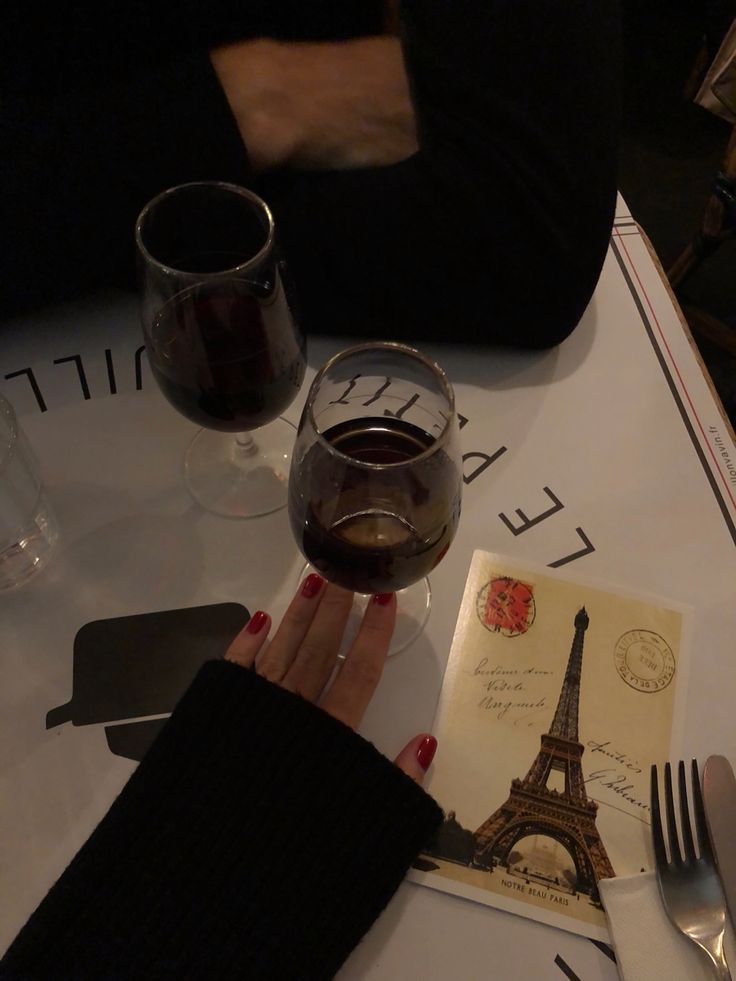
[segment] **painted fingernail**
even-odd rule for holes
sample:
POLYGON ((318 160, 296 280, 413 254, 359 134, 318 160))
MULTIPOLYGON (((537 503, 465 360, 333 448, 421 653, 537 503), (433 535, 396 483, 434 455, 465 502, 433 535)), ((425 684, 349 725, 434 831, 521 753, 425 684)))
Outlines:
POLYGON ((258 634, 264 627, 268 619, 268 615, 262 611, 257 611, 252 616, 247 624, 246 631, 251 634, 258 634))
POLYGON ((422 739, 416 752, 416 757, 422 769, 426 771, 429 767, 435 755, 438 743, 434 736, 428 735, 422 739))
POLYGON ((389 592, 385 593, 378 593, 373 596, 373 602, 378 605, 385 606, 389 604, 394 594, 389 592))
POLYGON ((301 595, 306 598, 312 598, 316 596, 320 590, 324 582, 324 578, 314 573, 310 573, 302 584, 301 595))

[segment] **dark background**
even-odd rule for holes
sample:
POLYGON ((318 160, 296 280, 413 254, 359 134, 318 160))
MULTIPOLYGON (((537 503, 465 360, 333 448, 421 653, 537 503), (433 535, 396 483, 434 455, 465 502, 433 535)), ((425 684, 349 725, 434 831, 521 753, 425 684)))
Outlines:
MULTIPOLYGON (((736 11, 736 0, 623 0, 625 77, 624 92, 624 121, 620 157, 619 187, 633 214, 650 239, 666 271, 699 228, 715 175, 722 165, 731 129, 728 123, 696 105, 691 99, 702 77, 697 70, 698 56, 705 54, 708 65, 736 11)), ((689 301, 733 328, 734 350, 736 346, 736 239, 728 240, 701 266, 683 288, 679 299, 689 301)), ((692 330, 699 349, 732 422, 736 424, 736 356, 692 330)))

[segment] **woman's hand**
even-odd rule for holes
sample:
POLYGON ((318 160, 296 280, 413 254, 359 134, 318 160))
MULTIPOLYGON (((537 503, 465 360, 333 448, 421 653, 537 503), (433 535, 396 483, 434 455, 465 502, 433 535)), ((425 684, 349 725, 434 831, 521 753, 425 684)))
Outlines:
MULTIPOLYGON (((396 600, 394 594, 376 594, 369 602, 360 628, 331 685, 326 687, 338 661, 338 654, 353 601, 353 593, 330 584, 314 573, 304 580, 286 612, 270 644, 263 650, 271 625, 270 615, 257 611, 229 646, 226 658, 247 668, 254 668, 263 677, 315 703, 319 702, 321 708, 353 729, 357 728, 380 680, 396 618, 396 600)), ((408 775, 420 784, 433 758, 437 743, 432 735, 422 734, 413 737, 394 762, 408 775)))
POLYGON ((384 166, 406 159, 418 150, 415 120, 400 42, 397 37, 381 36, 338 42, 316 43, 283 43, 267 39, 239 42, 210 51, 210 58, 256 172, 284 166, 310 170, 384 166))

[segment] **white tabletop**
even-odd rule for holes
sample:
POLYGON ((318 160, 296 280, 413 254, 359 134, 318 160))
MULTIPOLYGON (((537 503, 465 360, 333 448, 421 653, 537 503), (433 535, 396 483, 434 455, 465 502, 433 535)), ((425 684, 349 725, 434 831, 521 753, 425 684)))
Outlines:
MULTIPOLYGON (((730 669, 736 560, 736 452, 725 423, 644 242, 622 203, 599 287, 577 331, 555 351, 526 353, 436 345, 424 347, 448 370, 465 423, 462 432, 467 482, 460 530, 449 555, 432 575, 434 603, 425 636, 389 663, 361 731, 391 757, 415 732, 430 729, 472 550, 482 548, 688 604, 695 612, 683 741, 672 752, 701 758, 718 751, 736 760, 736 727, 732 724, 736 674, 730 669), (517 508, 529 519, 550 513, 524 530, 517 508)), ((0 950, 4 949, 105 811, 136 764, 109 752, 102 725, 45 727, 46 712, 72 697, 72 639, 89 620, 232 600, 281 615, 302 564, 283 511, 251 521, 232 521, 207 514, 191 501, 182 482, 181 458, 195 428, 172 409, 156 388, 144 358, 135 297, 114 295, 46 312, 5 328, 0 335, 0 389, 12 400, 39 458, 63 535, 54 561, 25 588, 0 596, 0 950)), ((577 977, 584 981, 618 977, 606 950, 576 936, 407 883, 341 972, 341 979, 403 979, 457 979, 577 977)), ((309 339, 310 372, 349 341, 309 339)), ((307 386, 286 415, 296 423, 307 386)))

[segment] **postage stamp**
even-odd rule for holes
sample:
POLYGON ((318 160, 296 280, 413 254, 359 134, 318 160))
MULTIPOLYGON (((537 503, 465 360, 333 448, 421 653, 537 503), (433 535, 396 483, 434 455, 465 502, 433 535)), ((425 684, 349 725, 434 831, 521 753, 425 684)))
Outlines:
POLYGON ((507 637, 515 637, 526 633, 533 623, 536 615, 533 585, 505 576, 492 579, 479 590, 476 603, 477 613, 481 623, 489 630, 507 637))

